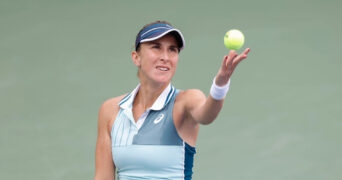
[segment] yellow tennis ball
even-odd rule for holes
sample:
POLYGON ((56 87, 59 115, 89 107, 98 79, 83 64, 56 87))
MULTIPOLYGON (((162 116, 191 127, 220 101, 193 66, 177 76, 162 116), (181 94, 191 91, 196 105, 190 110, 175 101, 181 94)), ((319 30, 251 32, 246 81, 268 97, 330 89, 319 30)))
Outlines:
POLYGON ((230 29, 232 30, 227 31, 224 37, 224 44, 228 49, 233 50, 237 50, 241 48, 244 44, 244 37, 243 33, 239 30, 235 29, 230 29))

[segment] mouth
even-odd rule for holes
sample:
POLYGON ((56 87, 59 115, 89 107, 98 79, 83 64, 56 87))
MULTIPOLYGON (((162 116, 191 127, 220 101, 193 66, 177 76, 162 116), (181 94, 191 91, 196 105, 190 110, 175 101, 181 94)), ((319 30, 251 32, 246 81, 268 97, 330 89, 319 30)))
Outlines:
POLYGON ((168 71, 170 69, 168 67, 162 66, 157 66, 156 68, 161 71, 168 71))

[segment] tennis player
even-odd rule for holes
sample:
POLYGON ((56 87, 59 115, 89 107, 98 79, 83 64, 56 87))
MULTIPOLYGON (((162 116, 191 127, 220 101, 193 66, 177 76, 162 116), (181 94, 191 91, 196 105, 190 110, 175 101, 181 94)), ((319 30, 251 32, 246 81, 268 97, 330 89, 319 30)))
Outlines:
POLYGON ((171 82, 176 70, 179 59, 179 54, 185 45, 184 37, 180 31, 167 22, 163 21, 157 21, 144 26, 136 36, 135 49, 131 54, 132 61, 138 68, 139 84, 129 93, 112 98, 104 102, 100 108, 98 118, 98 134, 96 147, 95 180, 112 180, 117 178, 121 180, 144 179, 161 179, 188 180, 192 179, 195 148, 200 124, 211 124, 221 111, 225 97, 229 89, 230 79, 236 67, 242 60, 246 59, 250 49, 245 49, 241 54, 231 51, 223 57, 222 63, 212 83, 209 95, 205 95, 201 90, 195 89, 181 90, 174 87, 171 82))

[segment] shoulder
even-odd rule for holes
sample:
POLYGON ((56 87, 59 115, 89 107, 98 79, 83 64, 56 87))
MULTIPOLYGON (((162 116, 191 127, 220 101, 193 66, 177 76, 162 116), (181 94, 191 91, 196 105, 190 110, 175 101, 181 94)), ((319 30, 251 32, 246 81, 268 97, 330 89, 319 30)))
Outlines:
POLYGON ((200 95, 204 95, 204 93, 199 89, 188 89, 186 90, 179 90, 179 95, 183 96, 187 96, 200 95))
POLYGON ((122 95, 108 99, 102 103, 102 104, 99 109, 98 116, 98 123, 106 126, 110 129, 112 122, 113 124, 114 119, 117 114, 119 110, 119 103, 121 100, 125 95, 126 94, 122 95))
POLYGON ((177 101, 184 103, 186 104, 184 105, 190 104, 197 103, 205 100, 206 98, 205 94, 200 90, 198 89, 188 89, 186 90, 180 90, 176 98, 176 102, 177 101))
POLYGON ((125 95, 122 95, 108 99, 105 101, 104 101, 100 107, 100 108, 99 112, 102 113, 106 113, 108 111, 113 111, 119 107, 119 105, 118 105, 120 101, 125 95))
POLYGON ((201 105, 205 103, 206 97, 204 93, 201 90, 197 89, 189 89, 185 90, 180 90, 176 98, 175 105, 178 111, 183 113, 180 114, 187 115, 192 111, 192 110, 201 105))

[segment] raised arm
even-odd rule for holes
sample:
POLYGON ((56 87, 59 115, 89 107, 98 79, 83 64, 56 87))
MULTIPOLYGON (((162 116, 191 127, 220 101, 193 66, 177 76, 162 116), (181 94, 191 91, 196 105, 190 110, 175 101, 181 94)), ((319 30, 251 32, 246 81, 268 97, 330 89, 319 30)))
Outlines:
POLYGON ((238 64, 243 60, 246 59, 248 54, 251 49, 247 48, 241 54, 237 54, 235 51, 231 50, 228 55, 224 56, 221 66, 218 71, 213 82, 213 84, 210 90, 210 95, 206 97, 201 91, 192 90, 192 93, 189 92, 189 100, 188 109, 192 119, 201 124, 208 124, 214 121, 217 116, 222 109, 225 96, 229 88, 229 80, 238 64))

